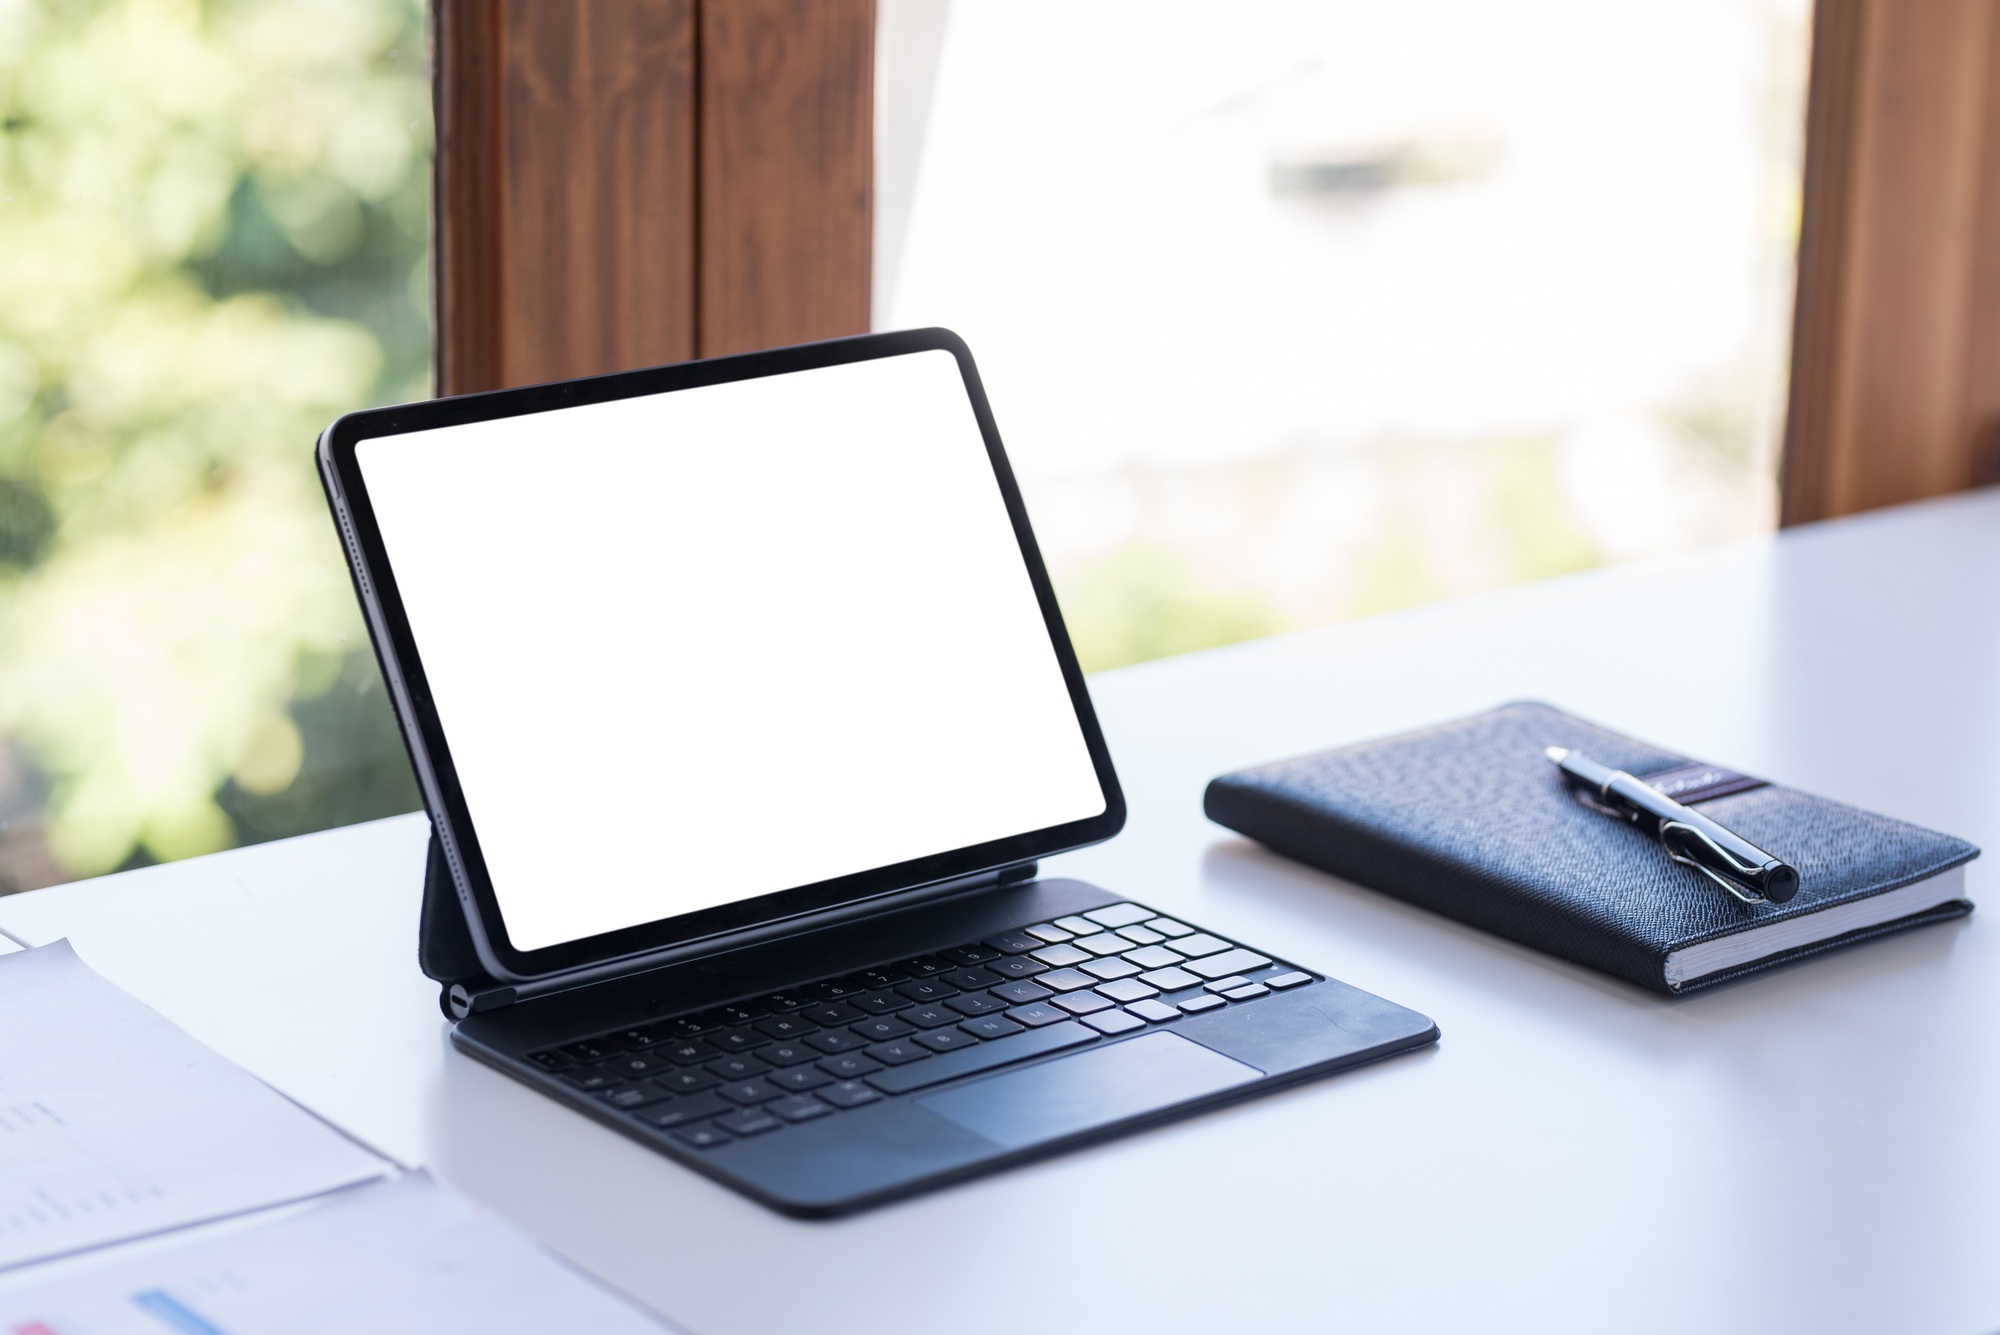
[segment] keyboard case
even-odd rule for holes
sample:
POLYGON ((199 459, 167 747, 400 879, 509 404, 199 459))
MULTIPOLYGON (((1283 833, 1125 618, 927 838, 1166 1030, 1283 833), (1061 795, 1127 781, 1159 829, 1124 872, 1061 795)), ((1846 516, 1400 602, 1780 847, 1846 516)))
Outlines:
MULTIPOLYGON (((1080 881, 1053 879, 977 888, 876 915, 475 1011, 454 1026, 453 1046, 632 1139, 784 1213, 808 1218, 842 1215, 1306 1082, 1437 1042, 1438 1030, 1429 1018, 1314 971, 1312 984, 1125 1034, 1085 1037, 1058 1050, 1022 1052, 1019 1060, 968 1070, 833 1116, 699 1149, 539 1070, 530 1055, 595 1030, 609 1031, 871 964, 1119 904, 1125 898, 1080 881)), ((950 1053, 923 1064, 957 1061, 950 1053)))

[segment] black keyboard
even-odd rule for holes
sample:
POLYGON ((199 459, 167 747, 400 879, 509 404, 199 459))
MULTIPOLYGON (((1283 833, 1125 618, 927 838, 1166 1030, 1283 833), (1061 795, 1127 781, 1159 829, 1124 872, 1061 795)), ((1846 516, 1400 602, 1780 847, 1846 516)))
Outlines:
POLYGON ((586 1037, 530 1054, 529 1061, 576 1090, 698 1149, 767 1133, 960 1077, 1166 1024, 1318 981, 1318 976, 1129 902, 935 951, 633 1027, 586 1037))

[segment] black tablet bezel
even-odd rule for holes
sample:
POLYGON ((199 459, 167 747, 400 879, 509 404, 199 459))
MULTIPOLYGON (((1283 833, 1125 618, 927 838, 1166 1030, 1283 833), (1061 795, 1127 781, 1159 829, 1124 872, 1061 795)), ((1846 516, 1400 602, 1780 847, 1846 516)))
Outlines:
POLYGON ((1127 807, 970 351, 947 329, 926 329, 863 336, 595 377, 357 412, 341 417, 323 433, 316 453, 354 581, 426 804, 485 963, 497 977, 521 981, 656 953, 865 900, 1015 865, 1110 838, 1123 827, 1127 807), (517 950, 510 941, 357 461, 355 449, 363 440, 934 350, 956 359, 1106 803, 1101 815, 530 951, 517 950))

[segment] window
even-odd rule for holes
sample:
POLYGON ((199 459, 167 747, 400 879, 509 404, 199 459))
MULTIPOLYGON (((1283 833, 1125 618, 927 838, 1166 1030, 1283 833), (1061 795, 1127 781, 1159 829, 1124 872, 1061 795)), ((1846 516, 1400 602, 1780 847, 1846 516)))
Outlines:
MULTIPOLYGON (((591 6, 439 0, 438 369, 446 390, 482 388, 887 327, 947 323, 977 350, 1083 658, 1099 668, 1768 530, 1781 420, 1789 523, 2000 479, 2000 304, 1980 299, 2000 273, 2000 87, 1988 8, 1860 0, 1248 0, 1222 9, 1170 0, 686 0, 591 6), (1812 149, 1800 183, 1809 27, 1812 149)), ((422 0, 0 0, 0 892, 415 808, 416 798, 310 466, 311 439, 339 411, 427 394, 431 116, 422 0)))
POLYGON ((1802 0, 1508 0, 1249 0, 1237 5, 884 0, 875 326, 949 324, 976 349, 1086 666, 1101 667, 1758 532, 1773 527, 1795 252, 1808 13, 1802 0))
POLYGON ((100 5, 11 0, 0 3, 0 892, 410 809, 417 803, 311 464, 318 430, 342 410, 428 394, 427 243, 429 108, 422 6, 413 0, 116 0, 100 5))

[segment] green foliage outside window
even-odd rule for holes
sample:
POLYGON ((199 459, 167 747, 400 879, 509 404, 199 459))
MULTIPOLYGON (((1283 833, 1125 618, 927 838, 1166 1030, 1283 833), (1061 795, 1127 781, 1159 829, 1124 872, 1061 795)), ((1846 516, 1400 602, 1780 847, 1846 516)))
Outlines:
POLYGON ((421 5, 413 0, 0 0, 0 758, 1 890, 404 810, 416 804, 311 464, 316 433, 341 411, 428 394, 424 295, 430 129, 421 5))

